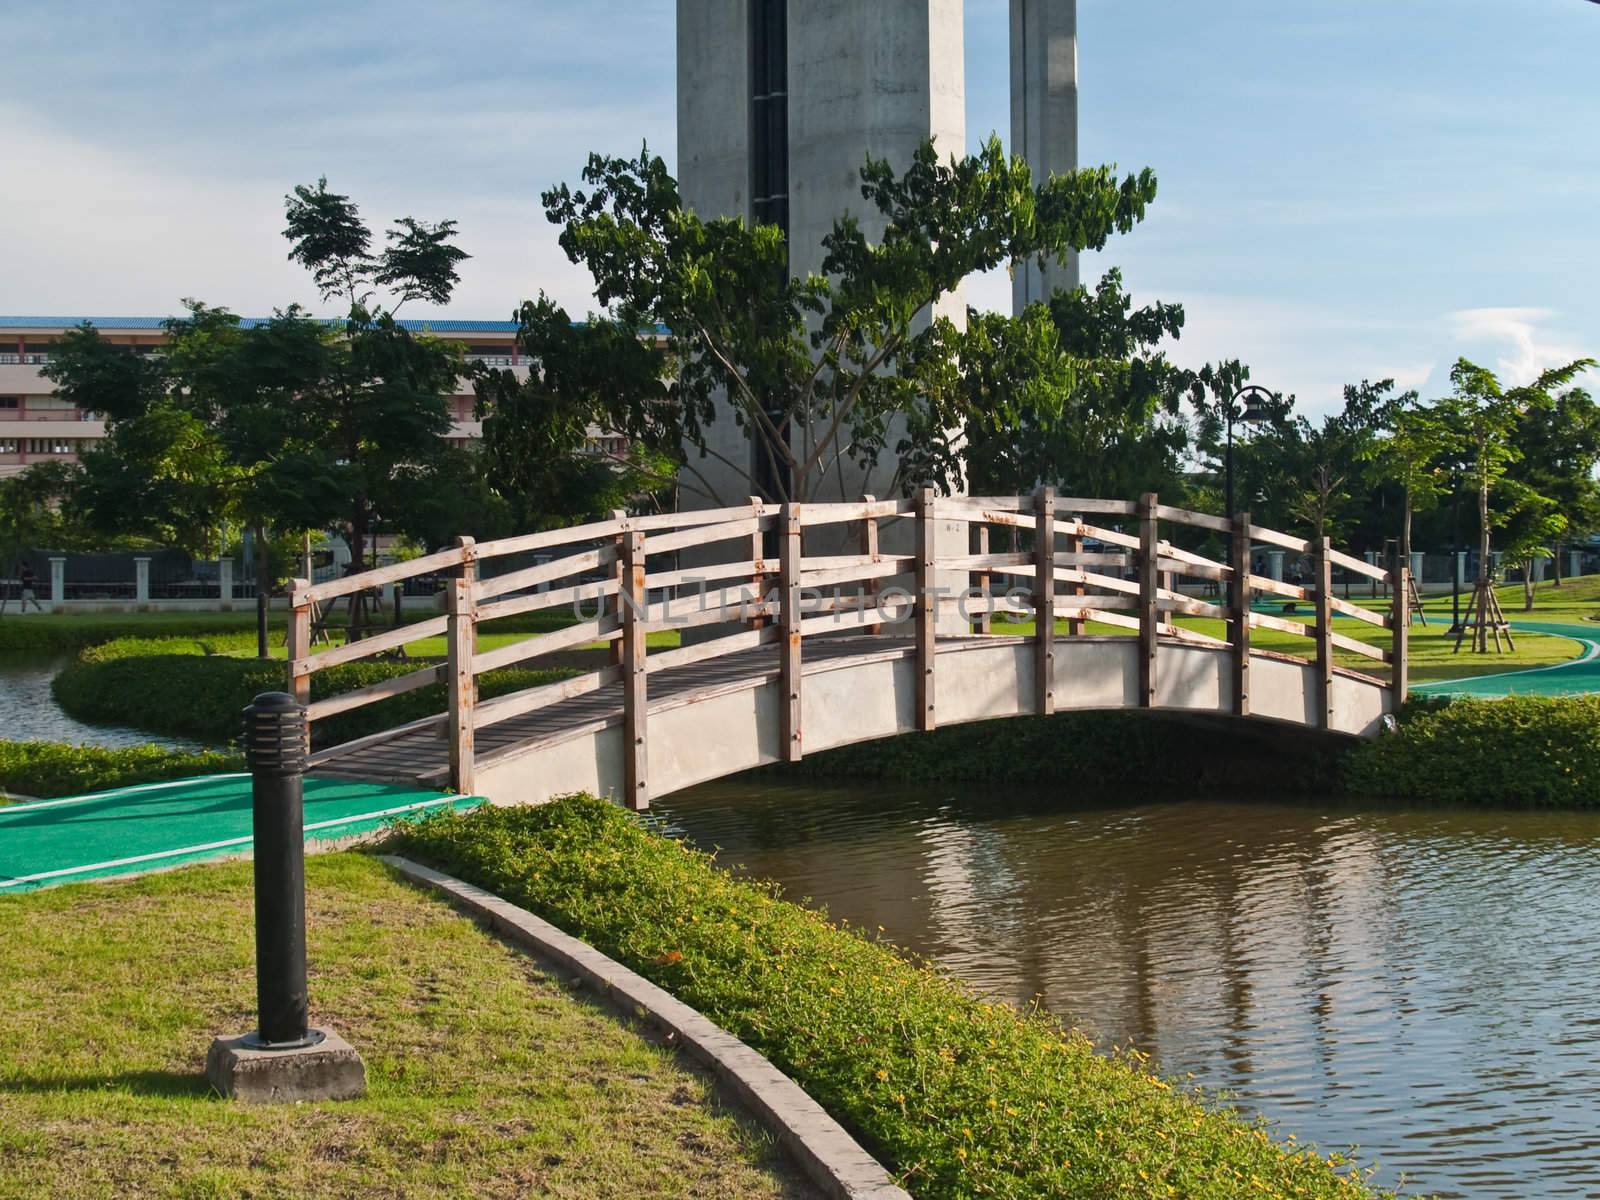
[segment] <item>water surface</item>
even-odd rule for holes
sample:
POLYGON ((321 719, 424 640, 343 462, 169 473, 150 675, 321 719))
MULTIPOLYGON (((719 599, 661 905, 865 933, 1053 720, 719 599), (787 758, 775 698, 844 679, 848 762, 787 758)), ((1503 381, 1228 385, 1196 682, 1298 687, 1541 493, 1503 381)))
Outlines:
POLYGON ((899 944, 933 957, 982 990, 1022 1003, 1034 998, 1108 1044, 1137 1044, 1168 1073, 1188 1072, 1326 1149, 1354 1147, 1389 1186, 1408 1178, 1407 1192, 1471 1198, 1597 1196, 1600 1185, 1600 814, 1353 810, 1336 806, 1126 797, 1101 805, 1049 794, 1004 797, 983 786, 849 787, 742 780, 705 786, 660 802, 669 828, 853 922, 884 926, 899 944))
POLYGON ((56 673, 70 662, 70 657, 0 655, 0 741, 46 740, 81 745, 120 747, 149 744, 188 749, 200 749, 200 743, 189 740, 156 736, 127 727, 90 725, 68 716, 55 701, 50 685, 56 673))

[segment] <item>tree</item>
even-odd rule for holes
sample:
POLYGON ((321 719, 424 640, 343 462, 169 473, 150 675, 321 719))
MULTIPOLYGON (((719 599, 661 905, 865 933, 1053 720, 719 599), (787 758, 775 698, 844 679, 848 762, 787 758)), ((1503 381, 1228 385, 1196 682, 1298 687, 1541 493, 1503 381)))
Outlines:
POLYGON ((966 406, 974 414, 1004 414, 1004 418, 970 418, 960 452, 967 487, 984 494, 1025 492, 1041 482, 1050 482, 1067 495, 1124 496, 1151 490, 1171 492, 1180 484, 1179 462, 1189 440, 1180 405, 1196 388, 1196 375, 1175 366, 1158 347, 1165 339, 1178 339, 1185 319, 1182 306, 1158 303, 1134 311, 1118 269, 1107 270, 1093 292, 1084 287, 1060 291, 1016 320, 970 309, 959 349, 960 382, 968 391, 966 406))
MULTIPOLYGON (((855 216, 840 217, 825 238, 822 275, 791 277, 783 231, 734 219, 703 219, 683 207, 676 182, 646 148, 633 160, 590 156, 580 191, 561 185, 542 197, 568 258, 590 270, 607 316, 593 317, 563 342, 571 318, 545 299, 523 308, 523 345, 549 367, 562 358, 577 392, 595 398, 597 423, 676 460, 687 488, 724 504, 751 494, 801 501, 838 486, 848 463, 869 472, 886 449, 915 461, 915 471, 950 486, 960 465, 959 440, 970 420, 1002 422, 1017 416, 1006 397, 999 412, 975 412, 968 389, 956 385, 962 337, 952 320, 933 315, 935 303, 972 273, 1023 259, 1102 247, 1113 232, 1131 230, 1156 194, 1150 171, 1117 180, 1110 168, 1084 169, 1035 185, 1026 164, 991 139, 976 156, 940 162, 930 141, 902 173, 870 157, 861 173, 863 198, 882 219, 882 236, 870 242, 855 216), (718 396, 726 396, 728 417, 753 444, 753 459, 777 465, 769 478, 716 449, 708 433, 719 418, 718 396), (604 354, 650 326, 665 330, 665 355, 644 372, 635 356, 604 354), (739 496, 725 495, 701 468, 710 459, 732 473, 739 496)), ((994 338, 1043 337, 1038 315, 989 324, 994 338)))
MULTIPOLYGON (((1559 393, 1549 406, 1530 406, 1520 422, 1515 439, 1523 457, 1509 469, 1511 476, 1551 500, 1566 524, 1554 537, 1580 537, 1600 529, 1600 483, 1594 476, 1600 461, 1600 410, 1586 390, 1574 387, 1559 393)), ((1561 586, 1560 553, 1553 550, 1554 586, 1561 586)))
MULTIPOLYGON (((398 219, 381 251, 373 252, 371 233, 350 198, 329 191, 325 181, 297 188, 285 199, 290 259, 310 268, 321 296, 348 305, 341 322, 324 322, 293 304, 248 329, 228 310, 186 300, 188 316, 167 323, 168 344, 161 356, 138 356, 109 344, 88 327, 65 336, 48 372, 61 395, 107 418, 108 437, 84 456, 83 483, 74 500, 107 532, 135 533, 209 552, 223 520, 240 521, 252 527, 263 556, 272 531, 297 531, 343 524, 349 535, 353 572, 364 569, 368 537, 380 515, 402 534, 413 516, 425 523, 437 514, 423 500, 430 490, 454 488, 442 469, 455 463, 441 440, 452 424, 447 400, 465 369, 458 347, 402 327, 394 315, 406 301, 447 302, 466 255, 452 244, 455 223, 398 219)), ((267 561, 257 560, 263 653, 267 561)), ((351 601, 351 636, 359 636, 364 612, 358 595, 351 601)))
MULTIPOLYGON (((1555 404, 1551 392, 1568 386, 1577 375, 1596 364, 1586 358, 1543 372, 1530 384, 1505 390, 1493 373, 1463 358, 1451 369, 1452 395, 1440 402, 1439 409, 1457 439, 1469 479, 1477 495, 1479 523, 1479 567, 1477 589, 1480 593, 1492 585, 1491 530, 1497 519, 1504 522, 1507 512, 1493 513, 1490 498, 1522 454, 1515 437, 1520 424, 1532 409, 1546 409, 1555 404)), ((1513 480, 1518 508, 1544 503, 1549 500, 1526 485, 1513 480)), ((1487 652, 1486 629, 1481 618, 1475 628, 1474 651, 1487 652)))
POLYGON ((31 547, 67 548, 81 539, 62 509, 72 491, 77 472, 73 465, 59 461, 45 461, 33 464, 20 473, 0 480, 0 546, 4 547, 5 565, 20 562, 23 553, 31 547))
MULTIPOLYGON (((1450 452, 1452 441, 1448 427, 1435 409, 1422 404, 1414 390, 1395 397, 1393 405, 1386 410, 1387 435, 1368 443, 1363 456, 1370 465, 1370 475, 1377 483, 1395 483, 1402 491, 1402 516, 1399 534, 1399 552, 1402 563, 1410 564, 1414 512, 1434 508, 1445 494, 1446 473, 1443 462, 1450 452)), ((1387 390, 1393 388, 1393 380, 1383 380, 1377 387, 1387 390)))

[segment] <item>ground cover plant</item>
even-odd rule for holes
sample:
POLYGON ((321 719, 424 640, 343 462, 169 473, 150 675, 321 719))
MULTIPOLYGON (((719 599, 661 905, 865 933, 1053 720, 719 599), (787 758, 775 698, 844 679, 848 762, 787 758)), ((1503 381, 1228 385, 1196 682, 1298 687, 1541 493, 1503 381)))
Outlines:
POLYGON ((1347 789, 1360 795, 1449 804, 1577 808, 1600 808, 1600 696, 1568 697, 1514 697, 1489 701, 1458 699, 1445 704, 1412 706, 1395 732, 1352 749, 1342 766, 1347 789))
MULTIPOLYGON (((86 646, 131 636, 153 637, 191 635, 213 635, 255 629, 254 611, 194 612, 28 614, 24 616, 0 615, 0 654, 22 654, 37 655, 70 652, 86 646)), ((281 638, 282 615, 274 613, 273 618, 275 635, 281 638)), ((254 646, 253 634, 248 644, 254 646)))
POLYGON ((884 945, 781 899, 775 887, 724 873, 706 856, 649 831, 614 805, 589 797, 569 797, 546 806, 482 810, 401 827, 391 845, 526 906, 657 982, 760 1050, 854 1131, 921 1197, 1234 1197, 1254 1195, 1355 1198, 1370 1195, 1359 1172, 1342 1159, 1275 1143, 1266 1130, 1198 1101, 1178 1083, 1149 1076, 1134 1057, 1109 1058, 1047 1016, 985 1001, 934 970, 915 964, 884 945))
POLYGON ((317 855, 306 863, 312 1021, 337 1028, 361 1051, 367 1066, 369 1097, 339 1104, 243 1106, 216 1098, 201 1074, 210 1038, 253 1026, 254 977, 249 863, 205 866, 117 883, 63 887, 0 900, 0 1197, 169 1195, 194 1197, 561 1196, 574 1198, 810 1195, 765 1135, 721 1106, 705 1078, 609 1012, 571 993, 550 974, 366 856, 317 855))
POLYGON ((0 803, 10 794, 39 798, 47 798, 172 779, 242 770, 242 759, 234 753, 178 751, 153 745, 116 748, 72 745, 46 741, 0 742, 0 803))

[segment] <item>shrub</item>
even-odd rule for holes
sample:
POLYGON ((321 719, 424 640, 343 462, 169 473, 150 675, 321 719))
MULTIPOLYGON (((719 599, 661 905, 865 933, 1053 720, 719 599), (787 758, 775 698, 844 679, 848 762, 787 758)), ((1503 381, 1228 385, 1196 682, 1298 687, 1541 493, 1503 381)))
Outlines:
POLYGON ((813 777, 849 777, 891 779, 902 782, 941 781, 992 781, 1018 784, 1064 782, 1089 791, 1133 784, 1143 789, 1176 788, 1187 794, 1209 791, 1276 790, 1290 777, 1300 790, 1333 791, 1338 787, 1337 751, 1295 730, 1247 725, 1231 720, 1176 719, 1149 713, 1090 711, 976 722, 808 754, 801 763, 767 767, 769 771, 813 777))
POLYGON ((666 988, 765 1054, 861 1138, 921 1197, 1279 1196, 1356 1197, 1369 1195, 1355 1168, 1343 1175, 1309 1149, 1277 1146, 1263 1129, 1142 1071, 1138 1058, 1098 1056, 1086 1039, 1041 1013, 983 1001, 960 984, 810 910, 782 901, 775 886, 738 879, 714 867, 708 856, 649 832, 622 810, 592 797, 570 797, 549 805, 449 815, 398 828, 389 843, 537 912, 666 988))
MULTIPOLYGON (((51 690, 65 712, 86 722, 129 726, 146 732, 226 743, 238 736, 242 710, 259 692, 284 689, 285 664, 233 654, 255 644, 248 633, 188 638, 120 640, 89 648, 55 677, 51 690)), ((447 695, 441 682, 322 720, 313 725, 315 745, 331 745, 444 711, 447 695)), ((363 660, 334 667, 312 676, 312 700, 343 693, 418 669, 425 663, 414 660, 363 660)), ((480 676, 480 694, 486 698, 568 677, 575 671, 559 669, 507 669, 480 676)))
MULTIPOLYGON (((42 655, 64 653, 130 636, 156 637, 178 635, 244 632, 250 647, 255 645, 253 610, 232 612, 108 613, 88 613, 29 615, 20 619, 0 618, 0 654, 42 655)), ((281 615, 274 613, 275 634, 281 638, 281 615)))
POLYGON ((1443 706, 1421 706, 1408 710, 1397 730, 1353 750, 1343 765, 1346 788, 1357 794, 1402 800, 1458 804, 1588 808, 1600 806, 1600 695, 1556 698, 1522 697, 1490 701, 1458 700, 1443 706))
POLYGON ((242 770, 242 760, 238 755, 209 752, 195 753, 145 746, 112 749, 40 741, 0 742, 0 791, 45 798, 185 777, 242 770))

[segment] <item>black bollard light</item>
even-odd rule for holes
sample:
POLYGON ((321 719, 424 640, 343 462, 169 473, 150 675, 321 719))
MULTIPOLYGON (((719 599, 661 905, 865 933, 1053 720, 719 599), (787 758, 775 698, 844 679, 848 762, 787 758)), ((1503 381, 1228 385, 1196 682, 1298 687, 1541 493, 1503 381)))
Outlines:
POLYGON ((257 999, 259 1024, 253 1040, 260 1049, 293 1049, 319 1044, 324 1035, 309 1028, 304 896, 303 780, 307 756, 306 709, 285 692, 259 694, 244 711, 244 749, 252 778, 257 999))
POLYGON ((359 1053, 333 1029, 309 1028, 304 887, 303 781, 308 749, 306 709, 287 693, 261 693, 244 712, 244 746, 252 780, 258 1029, 248 1034, 214 1039, 207 1054, 206 1077, 221 1095, 252 1103, 351 1099, 366 1094, 365 1071, 359 1053))

